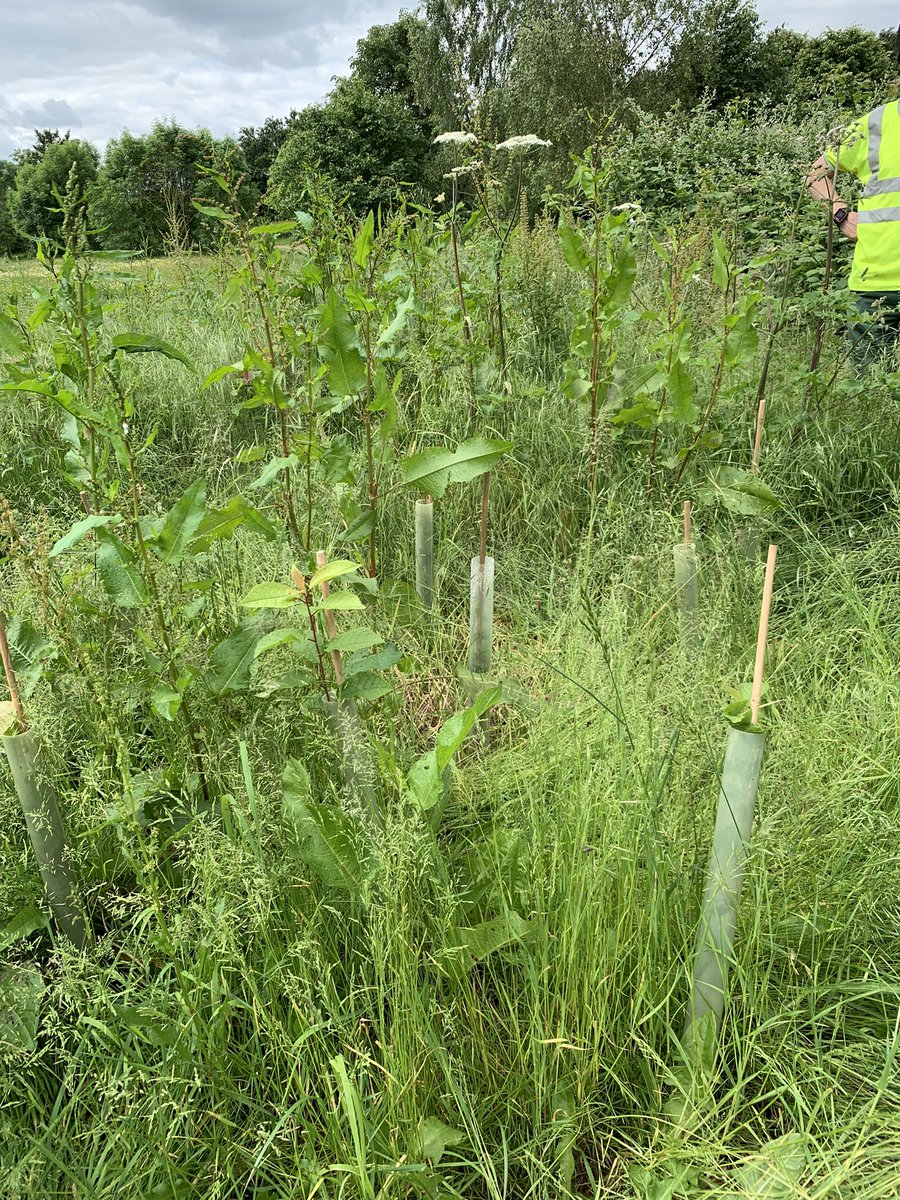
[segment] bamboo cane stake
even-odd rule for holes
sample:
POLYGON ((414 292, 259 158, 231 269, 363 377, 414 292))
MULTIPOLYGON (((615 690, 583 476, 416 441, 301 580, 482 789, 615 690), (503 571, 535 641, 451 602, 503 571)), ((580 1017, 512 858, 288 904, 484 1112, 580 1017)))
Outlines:
POLYGON ((751 720, 754 725, 758 724, 769 619, 773 588, 775 565, 777 553, 777 545, 769 545, 757 642, 751 697, 751 720))
POLYGON ((684 533, 683 540, 683 544, 688 547, 691 545, 692 511, 692 502, 685 499, 683 509, 683 529, 684 533))

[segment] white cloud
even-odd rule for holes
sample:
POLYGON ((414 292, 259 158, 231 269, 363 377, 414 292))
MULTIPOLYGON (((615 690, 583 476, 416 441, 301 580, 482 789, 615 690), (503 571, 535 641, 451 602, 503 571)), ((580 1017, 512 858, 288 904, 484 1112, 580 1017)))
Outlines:
POLYGON ((335 75, 345 71, 357 41, 372 24, 395 20, 401 6, 393 0, 335 0, 326 9, 307 0, 95 0, 76 5, 69 0, 43 0, 38 8, 3 11, 4 71, 0 84, 0 157, 32 142, 34 128, 57 126, 102 145, 125 127, 136 133, 147 131, 158 117, 172 117, 190 127, 205 126, 220 135, 323 99, 335 75))

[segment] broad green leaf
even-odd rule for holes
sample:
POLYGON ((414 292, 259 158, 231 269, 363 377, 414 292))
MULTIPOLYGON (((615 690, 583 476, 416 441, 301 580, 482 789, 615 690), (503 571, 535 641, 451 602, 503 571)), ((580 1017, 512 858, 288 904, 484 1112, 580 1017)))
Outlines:
POLYGON ((0 952, 4 951, 10 946, 40 929, 48 927, 48 917, 34 906, 29 905, 18 912, 13 918, 0 928, 0 952))
POLYGON ((782 506, 781 502, 772 490, 762 483, 758 477, 750 472, 731 467, 725 466, 718 469, 711 477, 709 486, 700 490, 700 499, 706 503, 721 503, 729 510, 742 515, 755 516, 768 516, 782 506))
POLYGON ((440 1162, 445 1150, 449 1147, 457 1145, 464 1141, 465 1136, 462 1132, 447 1125, 435 1117, 430 1117, 423 1120, 420 1124, 418 1132, 418 1157, 429 1160, 436 1165, 440 1162))
POLYGON ((274 458, 268 462, 259 476, 248 485, 250 490, 257 490, 268 485, 273 481, 284 471, 292 468, 298 464, 299 460, 296 455, 292 454, 288 456, 274 458))
POLYGON ((366 364, 358 349, 356 329, 350 316, 334 289, 329 289, 321 316, 321 330, 319 341, 323 356, 329 368, 328 377, 329 387, 334 394, 340 396, 355 395, 366 386, 366 364))
POLYGON ((358 267, 363 268, 366 264, 374 244, 374 234, 375 222, 374 211, 370 210, 362 223, 354 241, 352 253, 353 260, 358 267))
POLYGON ((291 232, 297 228, 297 222, 293 220, 282 221, 259 225, 251 228, 249 232, 253 235, 264 235, 281 234, 291 232))
POLYGON ((218 206, 208 205, 202 204, 196 200, 192 200, 192 204, 195 210, 206 216, 225 222, 233 222, 233 216, 218 206))
POLYGON ((98 547, 96 557, 96 570, 103 586, 111 600, 121 608, 138 608, 144 606, 148 600, 148 594, 134 555, 121 539, 101 528, 98 532, 98 547))
POLYGON ((358 563, 348 560, 334 560, 319 568, 312 576, 309 583, 311 589, 319 586, 336 578, 345 576, 358 571, 359 567, 358 563))
POLYGON ((449 484, 468 482, 491 470, 503 455, 512 449, 512 443, 476 437, 460 444, 454 451, 436 448, 421 451, 401 461, 400 466, 401 483, 440 499, 449 484))
POLYGON ((758 348, 759 336, 750 316, 746 314, 741 314, 734 323, 726 336, 725 345, 725 363, 730 367, 742 365, 752 361, 758 348))
POLYGON ((361 610, 364 606, 362 601, 355 593, 348 591, 340 591, 332 593, 315 605, 315 611, 346 611, 361 610))
POLYGON ((501 687, 492 687, 481 692, 470 707, 456 714, 443 724, 437 735, 435 748, 418 759, 407 776, 407 784, 411 794, 422 809, 428 811, 440 801, 444 793, 444 772, 459 747, 482 715, 502 697, 501 687))
POLYGON ((313 659, 317 658, 309 634, 302 633, 299 629, 292 627, 283 627, 272 631, 260 638, 255 649, 254 655, 257 659, 269 651, 284 646, 305 651, 308 645, 311 650, 313 659))
POLYGON ((239 372, 244 370, 244 365, 242 361, 238 361, 237 363, 225 364, 215 369, 206 377, 201 385, 202 389, 206 389, 214 383, 231 374, 239 372))
POLYGON ((391 348, 406 326, 410 316, 415 310, 415 292, 411 290, 405 299, 397 301, 395 316, 386 328, 381 332, 377 343, 379 350, 386 351, 391 348))
POLYGON ((90 531, 100 527, 118 524, 121 520, 121 516, 114 514, 91 514, 75 523, 66 534, 55 543, 48 553, 48 558, 54 558, 74 548, 86 535, 90 531))
POLYGON ((4 1047, 28 1053, 35 1049, 41 1004, 45 989, 43 977, 38 971, 24 967, 13 966, 0 969, 0 1050, 4 1047))
POLYGON ((568 266, 574 270, 581 272, 587 271, 591 265, 590 255, 583 239, 573 226, 566 221, 561 221, 558 228, 559 237, 562 245, 564 258, 568 266))
POLYGON ((182 559, 186 550, 191 548, 192 539, 198 531, 206 513, 206 490, 204 480, 200 479, 193 483, 165 516, 162 527, 155 539, 153 545, 155 551, 162 561, 177 565, 182 559))
POLYGON ((21 691, 25 699, 31 696, 47 665, 58 657, 58 650, 43 634, 38 631, 29 619, 17 614, 8 625, 7 634, 11 663, 21 691))
POLYGON ((283 774, 285 814, 297 831, 302 857, 327 886, 339 888, 358 895, 375 871, 369 847, 356 823, 338 807, 314 802, 311 798, 310 780, 304 765, 290 758, 283 774))
POLYGON ((288 608, 303 600, 301 592, 293 586, 277 582, 256 584, 240 601, 240 606, 249 609, 281 609, 288 608))
POLYGON ((168 722, 173 721, 182 704, 182 696, 168 685, 160 684, 153 689, 151 696, 151 706, 158 715, 168 722))
POLYGON ((12 357, 19 357, 27 353, 28 346, 20 328, 9 316, 4 313, 0 312, 0 351, 12 357))
POLYGON ((463 949, 473 962, 481 961, 497 951, 511 944, 520 942, 534 930, 536 923, 527 921, 516 912, 512 910, 502 915, 471 927, 457 927, 454 931, 452 944, 454 949, 463 949))
POLYGON ((277 529, 266 517, 241 496, 237 494, 221 510, 208 510, 197 528, 188 548, 192 555, 206 551, 214 541, 232 537, 240 526, 271 541, 277 534, 277 529))
POLYGON ((680 359, 676 356, 666 379, 666 389, 671 402, 673 419, 680 424, 691 424, 696 416, 696 408, 693 402, 696 387, 693 379, 680 359))
POLYGON ((114 350, 129 353, 158 353, 169 359, 180 362, 196 374, 196 368, 189 358, 180 350, 168 343, 152 335, 136 333, 124 333, 113 336, 112 341, 114 350))
POLYGON ((250 681, 250 672, 260 635, 256 627, 248 624, 240 626, 213 649, 210 655, 210 667, 205 676, 206 685, 213 694, 220 697, 246 688, 250 681))
POLYGON ((637 264, 634 248, 630 240, 625 240, 621 246, 616 257, 615 266, 606 283, 607 304, 611 310, 616 311, 624 307, 629 300, 637 270, 637 264))
POLYGON ((342 632, 328 641, 325 648, 328 652, 337 651, 350 653, 370 648, 381 643, 385 640, 375 631, 366 627, 361 627, 342 632))
POLYGON ((719 234, 713 231, 713 281, 716 287, 723 293, 727 291, 730 279, 729 265, 731 260, 731 255, 725 243, 719 234))
POLYGON ((393 691, 393 684, 375 672, 363 671, 346 678, 339 690, 340 697, 344 700, 354 699, 373 701, 382 697, 393 691))

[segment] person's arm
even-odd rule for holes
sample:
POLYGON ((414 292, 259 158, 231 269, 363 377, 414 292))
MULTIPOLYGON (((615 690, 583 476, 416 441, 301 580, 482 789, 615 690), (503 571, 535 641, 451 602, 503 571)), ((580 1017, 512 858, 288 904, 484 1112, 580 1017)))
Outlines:
MULTIPOLYGON (((806 185, 811 196, 818 201, 829 204, 833 215, 844 209, 849 209, 849 205, 837 195, 834 179, 836 169, 829 164, 824 155, 819 157, 813 165, 805 180, 806 185)), ((857 239, 857 213, 849 210, 848 215, 838 228, 853 241, 857 239)))

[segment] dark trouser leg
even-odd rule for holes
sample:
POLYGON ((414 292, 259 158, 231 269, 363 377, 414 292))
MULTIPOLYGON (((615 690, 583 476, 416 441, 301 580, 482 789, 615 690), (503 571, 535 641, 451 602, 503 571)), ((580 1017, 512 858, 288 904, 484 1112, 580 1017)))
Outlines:
POLYGON ((896 292, 881 293, 856 293, 855 308, 863 319, 850 325, 848 332, 854 369, 859 374, 863 373, 876 362, 884 358, 892 352, 900 335, 900 293, 896 292))

